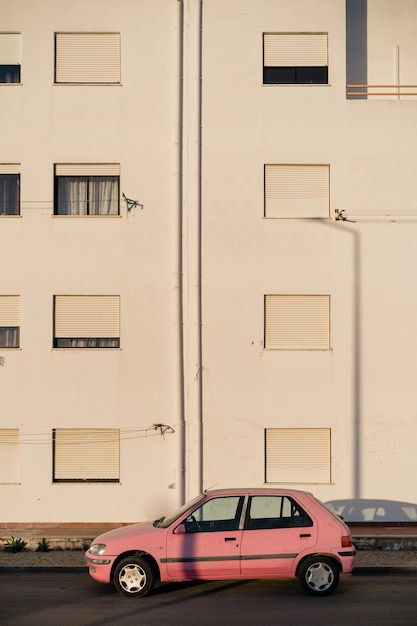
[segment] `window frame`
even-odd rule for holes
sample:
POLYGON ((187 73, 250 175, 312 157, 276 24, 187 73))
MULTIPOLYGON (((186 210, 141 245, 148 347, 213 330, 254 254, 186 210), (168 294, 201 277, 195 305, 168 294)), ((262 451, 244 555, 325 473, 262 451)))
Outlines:
POLYGON ((0 294, 0 350, 20 349, 20 295, 6 295, 0 294), (7 345, 8 335, 10 342, 10 337, 15 339, 13 345, 7 345), (2 342, 4 337, 4 345, 2 342))
POLYGON ((331 296, 327 294, 264 294, 264 350, 269 351, 332 351, 331 338, 331 296))
POLYGON ((120 349, 120 295, 53 295, 53 348, 60 350, 76 349, 95 350, 115 350, 120 349), (117 331, 117 335, 97 335, 96 328, 99 332, 112 331, 117 331), (81 334, 74 336, 73 332, 81 334), (72 333, 68 334, 64 331, 72 333))
POLYGON ((269 427, 264 429, 264 483, 269 484, 332 484, 332 429, 325 427, 312 428, 308 427, 269 427))
POLYGON ((0 85, 21 85, 21 32, 0 32, 0 85), (13 80, 6 80, 8 73, 12 74, 13 80))
POLYGON ((53 428, 52 433, 52 483, 120 483, 120 429, 116 428, 53 428), (106 466, 109 473, 108 477, 104 476, 105 469, 98 468, 103 472, 103 476, 93 475, 97 471, 100 461, 106 466), (111 460, 103 458, 107 449, 115 457, 111 460), (78 472, 78 475, 70 476, 70 471, 78 472), (94 468, 90 477, 87 472, 90 468, 94 468), (71 448, 75 453, 71 457, 71 448), (97 446, 95 450, 91 446, 97 446), (86 438, 90 436, 90 441, 86 438))
POLYGON ((268 219, 330 219, 330 165, 321 163, 265 163, 264 168, 264 217, 268 219))
POLYGON ((264 32, 262 41, 263 47, 263 85, 329 85, 329 61, 328 32, 278 32, 274 33, 264 32))
MULTIPOLYGON (((245 496, 240 494, 225 496, 216 496, 205 501, 195 508, 183 521, 184 526, 187 533, 225 532, 226 531, 236 531, 240 529, 242 514, 245 502, 245 496), (213 515, 219 503, 222 504, 227 501, 232 502, 237 500, 233 517, 217 517, 213 515), (207 519, 202 513, 205 508, 211 513, 211 519, 207 519)), ((219 511, 222 512, 221 508, 219 511)))
POLYGON ((55 32, 54 43, 55 56, 54 71, 54 85, 121 85, 121 32, 93 32, 89 31, 69 32, 55 32))
POLYGON ((20 191, 21 187, 21 176, 19 171, 17 171, 17 166, 0 164, 0 217, 19 217, 21 214, 21 195, 20 191), (8 211, 7 208, 3 211, 3 198, 5 198, 9 195, 14 196, 14 199, 12 200, 14 211, 8 211), (6 188, 10 185, 10 189, 6 188))
POLYGON ((248 503, 245 522, 245 529, 249 531, 256 530, 276 530, 290 528, 313 527, 313 521, 307 512, 293 498, 287 495, 277 495, 250 495, 248 503), (281 500, 278 515, 252 515, 252 506, 262 499, 266 501, 281 500), (288 510, 289 506, 289 515, 284 515, 288 510))
POLYGON ((19 484, 19 464, 20 442, 20 430, 17 428, 0 428, 0 484, 19 484))
MULTIPOLYGON (((120 217, 120 165, 115 163, 102 163, 98 164, 54 164, 54 217, 80 217, 85 218, 120 217), (60 199, 61 188, 60 183, 63 183, 71 181, 75 184, 79 185, 85 182, 85 198, 78 197, 73 200, 69 200, 66 202, 73 202, 75 207, 85 205, 85 212, 60 212, 60 206, 65 200, 60 199), (116 191, 111 189, 107 202, 110 210, 116 200, 117 204, 115 212, 103 212, 99 205, 99 212, 92 212, 93 203, 96 201, 93 196, 101 190, 93 187, 101 182, 104 184, 111 183, 111 185, 116 185, 116 191)), ((68 196, 72 192, 68 187, 68 196)))

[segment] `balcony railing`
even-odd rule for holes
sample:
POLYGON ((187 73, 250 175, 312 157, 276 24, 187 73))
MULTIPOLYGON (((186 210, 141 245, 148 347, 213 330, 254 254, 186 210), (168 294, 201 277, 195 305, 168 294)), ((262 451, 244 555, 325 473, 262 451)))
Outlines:
POLYGON ((404 97, 417 97, 417 85, 389 84, 348 84, 346 87, 346 94, 347 98, 360 98, 364 99, 370 97, 386 97, 398 99, 404 97))

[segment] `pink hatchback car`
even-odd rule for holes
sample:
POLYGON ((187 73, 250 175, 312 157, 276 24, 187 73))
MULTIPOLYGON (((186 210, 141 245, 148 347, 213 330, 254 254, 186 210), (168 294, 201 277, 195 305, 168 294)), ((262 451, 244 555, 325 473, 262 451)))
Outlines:
POLYGON ((149 593, 156 582, 195 580, 246 579, 265 578, 298 578, 305 590, 312 594, 322 596, 329 594, 337 587, 340 573, 351 573, 353 566, 355 552, 348 527, 310 493, 294 490, 261 488, 216 490, 203 493, 168 516, 150 522, 134 524, 104 533, 94 540, 86 554, 90 574, 95 580, 105 583, 113 582, 118 591, 129 597, 141 597, 149 593))

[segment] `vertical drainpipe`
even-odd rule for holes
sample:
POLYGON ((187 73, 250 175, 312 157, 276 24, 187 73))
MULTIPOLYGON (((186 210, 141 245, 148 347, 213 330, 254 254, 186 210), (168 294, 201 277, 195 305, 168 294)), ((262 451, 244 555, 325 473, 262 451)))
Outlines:
POLYGON ((202 491, 203 487, 202 371, 201 304, 201 59, 202 37, 202 0, 181 0, 180 89, 180 135, 179 158, 180 186, 179 193, 180 211, 179 241, 180 273, 180 348, 182 421, 179 465, 183 475, 182 486, 186 499, 202 491))
POLYGON ((176 348, 178 356, 177 366, 178 370, 178 403, 177 412, 179 425, 177 430, 178 434, 177 483, 177 497, 178 507, 186 501, 186 432, 184 386, 184 331, 183 292, 183 264, 182 241, 183 205, 183 169, 182 164, 183 152, 183 65, 184 47, 183 43, 184 21, 184 11, 183 2, 179 0, 178 33, 178 105, 177 166, 176 174, 177 186, 177 198, 178 206, 177 211, 178 219, 176 235, 177 247, 177 302, 178 306, 177 313, 178 335, 176 348))

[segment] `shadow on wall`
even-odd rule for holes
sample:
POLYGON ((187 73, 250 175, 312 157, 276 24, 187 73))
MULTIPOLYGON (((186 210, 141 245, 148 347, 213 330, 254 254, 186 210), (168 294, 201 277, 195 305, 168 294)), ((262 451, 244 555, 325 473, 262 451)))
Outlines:
POLYGON ((393 523, 404 522, 417 524, 417 504, 396 501, 373 499, 348 499, 346 500, 335 500, 326 502, 325 505, 336 514, 342 517, 345 522, 360 522, 372 522, 393 523))
MULTIPOLYGON (((367 0, 346 0, 346 81, 347 85, 366 85, 368 81, 367 56, 367 0)), ((363 90, 363 97, 356 94, 361 93, 361 89, 355 89, 356 92, 355 99, 361 98, 366 98, 366 89, 363 90)))

